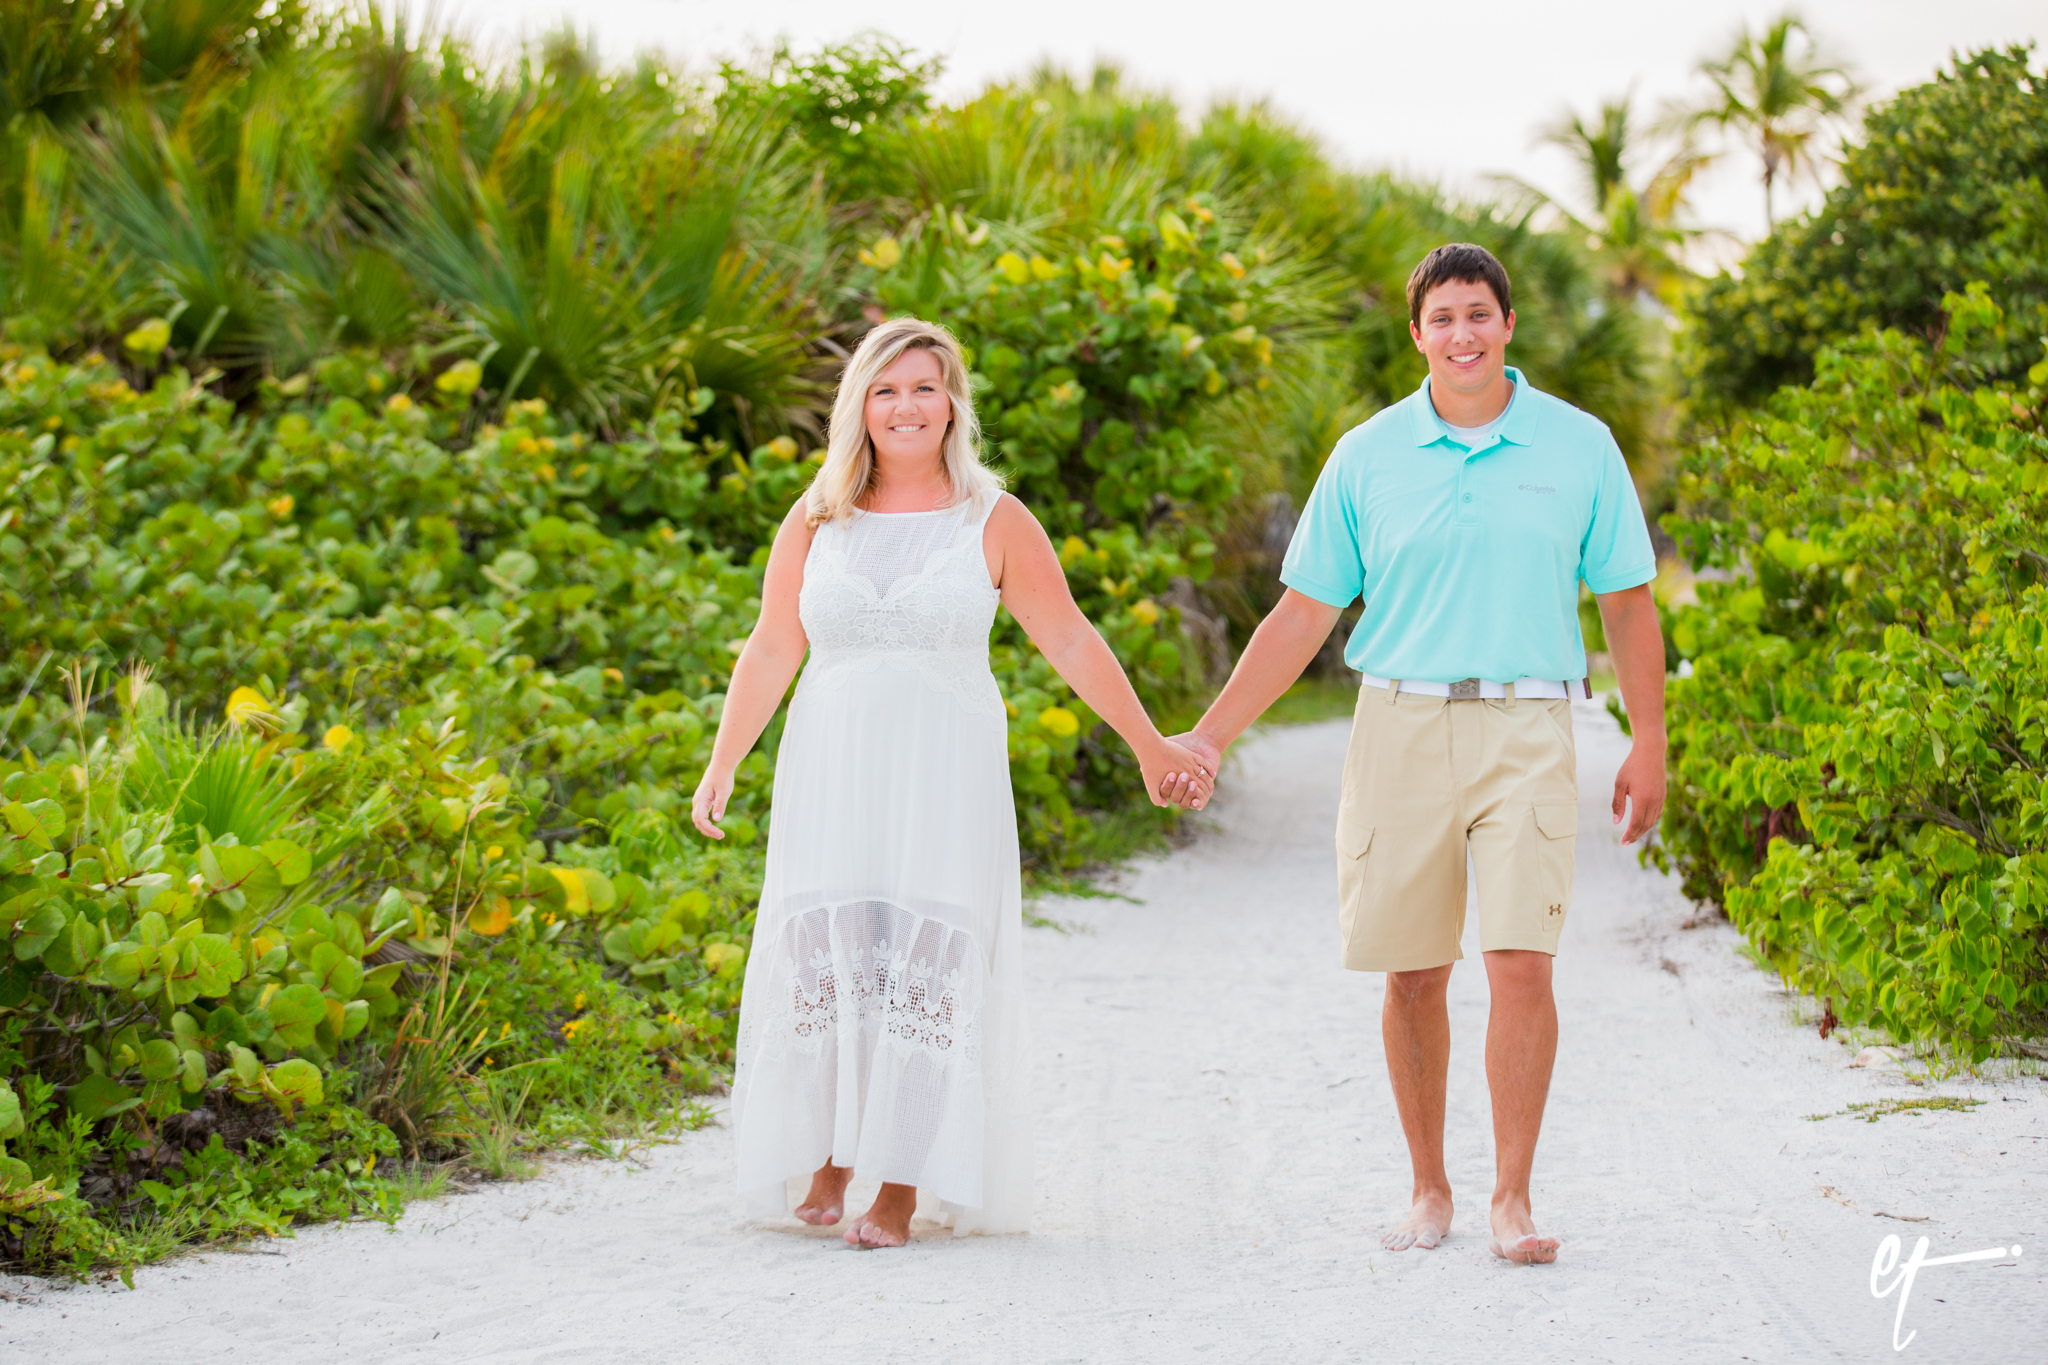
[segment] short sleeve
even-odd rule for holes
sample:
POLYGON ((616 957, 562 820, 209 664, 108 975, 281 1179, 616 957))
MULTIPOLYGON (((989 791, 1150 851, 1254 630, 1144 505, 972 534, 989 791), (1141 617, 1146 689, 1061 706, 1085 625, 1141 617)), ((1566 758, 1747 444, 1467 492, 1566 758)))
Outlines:
POLYGON ((1616 592, 1652 581, 1656 575, 1655 555, 1634 483, 1618 447, 1608 434, 1589 525, 1581 545, 1580 575, 1594 594, 1616 592))
POLYGON ((1341 443, 1319 475, 1291 539, 1279 576, 1284 585, 1320 601, 1340 608, 1347 607, 1362 594, 1365 574, 1359 537, 1358 500, 1350 494, 1348 469, 1352 466, 1341 443))

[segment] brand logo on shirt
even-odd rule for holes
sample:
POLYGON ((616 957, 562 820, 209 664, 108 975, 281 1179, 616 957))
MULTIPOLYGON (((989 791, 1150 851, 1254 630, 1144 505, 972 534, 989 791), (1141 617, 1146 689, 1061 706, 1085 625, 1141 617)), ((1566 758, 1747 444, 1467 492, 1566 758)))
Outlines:
POLYGON ((1518 485, 1519 491, 1548 495, 1556 492, 1555 488, 1550 486, 1525 484, 1518 485))

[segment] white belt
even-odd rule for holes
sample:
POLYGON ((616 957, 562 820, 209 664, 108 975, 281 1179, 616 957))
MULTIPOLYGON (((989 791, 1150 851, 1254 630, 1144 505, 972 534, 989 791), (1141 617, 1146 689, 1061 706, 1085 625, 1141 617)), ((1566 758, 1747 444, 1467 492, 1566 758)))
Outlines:
MULTIPOLYGON (((1526 677, 1509 684, 1477 679, 1468 679, 1453 683, 1417 680, 1394 681, 1368 674, 1362 676, 1362 686, 1384 690, 1390 689, 1433 697, 1465 700, 1476 699, 1506 699, 1511 686, 1516 699, 1568 699, 1571 695, 1570 685, 1564 680, 1526 677)), ((1586 696, 1590 697, 1590 690, 1581 681, 1586 696)))

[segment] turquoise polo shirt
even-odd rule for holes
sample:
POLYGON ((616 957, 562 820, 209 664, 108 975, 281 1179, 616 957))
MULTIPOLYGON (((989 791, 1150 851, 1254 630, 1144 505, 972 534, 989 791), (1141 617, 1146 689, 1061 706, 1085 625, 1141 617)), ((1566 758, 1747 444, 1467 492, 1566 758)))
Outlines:
POLYGON ((1525 677, 1575 679, 1586 675, 1586 662, 1577 609, 1581 579, 1597 594, 1636 587, 1656 576, 1655 556, 1633 482, 1612 433, 1597 418, 1534 388, 1511 366, 1514 394, 1490 441, 1472 450, 1459 442, 1432 406, 1428 383, 1341 437, 1314 486, 1283 562, 1282 583, 1340 609, 1364 596, 1364 613, 1348 640, 1344 659, 1355 670, 1392 679, 1449 682, 1475 677, 1500 683, 1525 677))

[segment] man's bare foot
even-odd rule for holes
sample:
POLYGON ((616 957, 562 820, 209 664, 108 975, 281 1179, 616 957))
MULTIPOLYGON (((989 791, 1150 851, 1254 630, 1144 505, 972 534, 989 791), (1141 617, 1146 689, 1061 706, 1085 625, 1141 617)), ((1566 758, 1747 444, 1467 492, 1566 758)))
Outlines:
POLYGON ((843 1214, 844 1192, 853 1174, 853 1168, 835 1166, 829 1160, 814 1173, 806 1199, 793 1211, 801 1221, 814 1226, 830 1226, 839 1222, 843 1214))
POLYGON ((1414 1199, 1409 1217, 1394 1229, 1382 1236, 1381 1243, 1386 1250, 1399 1251, 1411 1248, 1434 1249, 1448 1233, 1453 1213, 1452 1199, 1447 1192, 1418 1194, 1414 1199))
POLYGON ((1516 1264, 1547 1264, 1555 1261, 1560 1244, 1558 1239, 1540 1235, 1535 1231, 1531 1211, 1525 1201, 1495 1202, 1491 1211, 1492 1236, 1489 1240, 1489 1249, 1493 1254, 1516 1264))
POLYGON ((844 1235, 845 1241, 850 1245, 866 1249, 903 1246, 907 1242, 910 1222, 916 1207, 916 1188, 909 1185, 884 1183, 873 1205, 864 1213, 852 1221, 844 1235))

